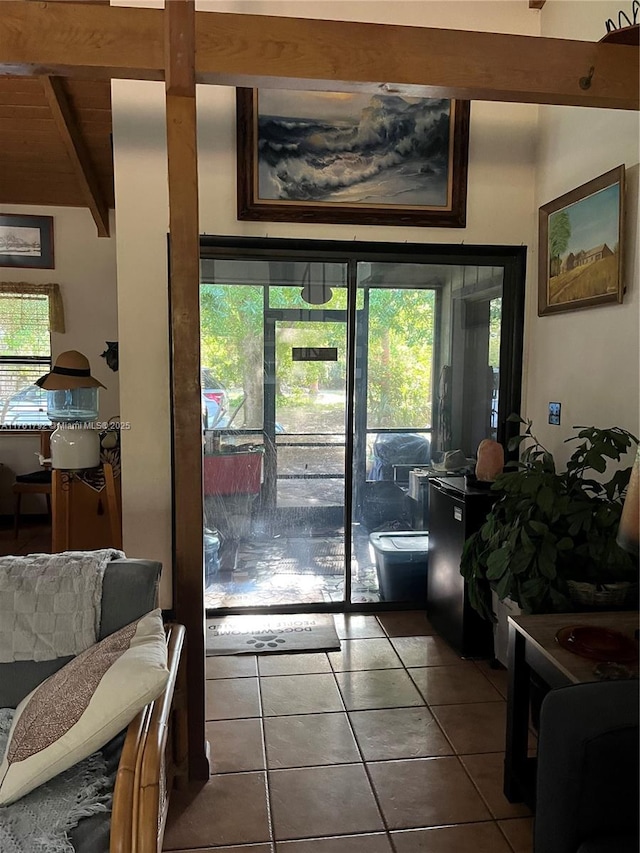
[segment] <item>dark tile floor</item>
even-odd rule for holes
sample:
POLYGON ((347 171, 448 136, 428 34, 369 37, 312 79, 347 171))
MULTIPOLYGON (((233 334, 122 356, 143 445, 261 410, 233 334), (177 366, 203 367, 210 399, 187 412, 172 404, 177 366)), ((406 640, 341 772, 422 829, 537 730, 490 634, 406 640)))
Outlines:
POLYGON ((16 555, 20 556, 35 553, 49 553, 51 549, 51 527, 46 517, 36 516, 22 516, 18 537, 14 536, 13 517, 3 517, 0 521, 0 556, 16 555))
POLYGON ((165 850, 204 853, 505 853, 531 853, 531 815, 525 806, 509 804, 502 794, 506 672, 493 670, 484 662, 462 661, 431 628, 422 612, 335 617, 342 646, 340 653, 207 658, 207 735, 211 743, 212 777, 199 791, 174 793, 165 838, 165 850))

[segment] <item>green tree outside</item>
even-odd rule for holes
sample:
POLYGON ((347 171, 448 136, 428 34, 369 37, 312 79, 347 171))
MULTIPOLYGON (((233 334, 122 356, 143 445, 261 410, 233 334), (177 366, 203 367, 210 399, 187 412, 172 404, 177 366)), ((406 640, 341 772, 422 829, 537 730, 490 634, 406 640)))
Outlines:
POLYGON ((560 260, 563 254, 567 249, 571 235, 571 224, 569 216, 566 209, 553 214, 549 218, 549 249, 550 277, 557 275, 560 270, 560 260))
MULTIPOLYGON (((371 428, 427 427, 431 425, 435 294, 434 290, 371 288, 370 295, 368 356, 368 421, 371 428)), ((261 285, 201 285, 201 365, 211 368, 216 377, 230 389, 242 389, 245 401, 235 426, 262 427, 263 333, 264 290, 261 285)), ((299 406, 313 406, 314 391, 344 389, 346 370, 346 324, 337 322, 296 323, 289 330, 284 322, 279 324, 276 345, 276 392, 278 409, 295 402, 299 406), (341 362, 291 362, 291 345, 338 346, 341 362), (303 326, 304 336, 296 334, 303 326)), ((308 307, 300 298, 300 288, 287 286, 269 287, 269 304, 281 307, 308 307)), ((332 300, 322 307, 345 310, 347 304, 346 289, 336 287, 332 300)), ((334 404, 340 412, 344 410, 343 401, 334 404)))
MULTIPOLYGON (((0 316, 0 355, 18 357, 37 356, 46 358, 50 356, 49 309, 47 296, 2 294, 0 316)), ((28 364, 23 365, 5 364, 0 370, 0 409, 5 401, 18 391, 33 384, 36 378, 44 372, 38 365, 28 364)))

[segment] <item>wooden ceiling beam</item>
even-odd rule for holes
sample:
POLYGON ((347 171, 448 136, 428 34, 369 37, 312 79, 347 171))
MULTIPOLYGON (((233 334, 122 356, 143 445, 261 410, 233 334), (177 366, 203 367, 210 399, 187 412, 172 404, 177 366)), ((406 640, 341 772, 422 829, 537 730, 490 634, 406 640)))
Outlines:
MULTIPOLYGON (((382 92, 496 101, 553 104, 635 110, 639 108, 639 48, 631 46, 470 31, 206 12, 196 13, 196 81, 223 85, 284 87, 304 89, 382 92), (584 90, 580 84, 594 68, 589 86, 584 90)), ((74 3, 31 3, 24 0, 3 0, 0 21, 0 73, 25 75, 43 73, 88 78, 107 77, 164 80, 162 10, 85 5, 74 3)))
POLYGON ((87 146, 68 99, 62 78, 42 76, 42 86, 57 129, 65 147, 84 200, 94 219, 99 237, 109 237, 109 208, 101 190, 87 146))
POLYGON ((0 73, 18 76, 48 75, 87 79, 123 78, 164 80, 164 62, 162 10, 64 2, 36 3, 29 0, 2 0, 2 14, 0 18, 0 73))
POLYGON ((64 187, 57 187, 49 186, 47 181, 43 179, 36 184, 28 184, 17 183, 14 187, 3 181, 2 188, 2 203, 6 205, 27 205, 73 207, 82 207, 82 200, 78 198, 64 187))
POLYGON ((50 120, 50 111, 47 105, 38 106, 34 106, 18 104, 7 104, 0 99, 0 120, 7 119, 14 121, 29 120, 36 120, 45 121, 50 120))
POLYGON ((197 39, 196 75, 198 82, 234 85, 396 93, 434 97, 456 97, 464 99, 631 109, 639 109, 638 50, 609 52, 610 44, 484 32, 245 15, 201 13, 196 17, 197 39), (583 90, 580 82, 594 68, 589 87, 583 90))

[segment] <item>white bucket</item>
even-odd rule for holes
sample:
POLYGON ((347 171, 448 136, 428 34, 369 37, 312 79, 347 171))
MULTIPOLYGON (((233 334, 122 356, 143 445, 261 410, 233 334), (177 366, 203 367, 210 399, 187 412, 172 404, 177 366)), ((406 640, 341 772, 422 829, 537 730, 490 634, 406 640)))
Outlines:
POLYGON ((60 423, 51 436, 51 463, 53 468, 72 470, 97 467, 100 463, 100 444, 98 431, 82 423, 68 424, 60 423))

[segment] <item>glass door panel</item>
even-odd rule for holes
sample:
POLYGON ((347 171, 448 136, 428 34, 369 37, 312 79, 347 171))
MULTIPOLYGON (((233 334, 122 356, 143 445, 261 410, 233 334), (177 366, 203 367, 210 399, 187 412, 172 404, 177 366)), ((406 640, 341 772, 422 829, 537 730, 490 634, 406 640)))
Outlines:
POLYGON ((498 422, 503 277, 503 267, 390 263, 358 264, 358 286, 363 292, 363 310, 358 312, 356 340, 360 357, 356 367, 351 599, 353 604, 372 600, 410 602, 422 607, 425 598, 428 542, 428 477, 471 471, 477 447, 483 438, 496 438, 498 422), (420 479, 411 476, 412 469, 421 469, 420 479))
POLYGON ((437 352, 439 289, 442 271, 431 264, 358 264, 358 286, 363 293, 362 310, 357 312, 357 350, 360 355, 356 370, 352 550, 351 601, 355 603, 380 600, 403 602, 414 598, 414 590, 399 576, 405 572, 404 564, 417 559, 415 554, 425 547, 426 534, 412 531, 407 495, 410 469, 417 465, 429 465, 434 397, 434 375, 437 352))
POLYGON ((345 420, 347 355, 346 266, 331 263, 210 259, 202 263, 201 308, 202 389, 204 434, 205 548, 206 600, 208 608, 304 606, 343 601, 345 586, 344 507, 345 461, 345 420), (207 550, 216 553, 207 572, 207 550))
MULTIPOLYGON (((277 476, 276 506, 308 511, 309 524, 325 527, 330 518, 342 530, 344 499, 346 380, 346 323, 317 320, 276 320, 276 422, 277 476)), ((312 311, 309 315, 322 315, 323 311, 312 311)))
POLYGON ((500 354, 504 271, 502 267, 457 267, 449 289, 451 322, 448 335, 442 346, 442 381, 439 401, 440 425, 438 432, 438 449, 443 452, 460 449, 466 458, 474 459, 479 443, 485 438, 497 438, 498 391, 500 378, 500 354))
POLYGON ((264 350, 263 325, 263 288, 255 285, 242 286, 219 283, 202 283, 200 290, 201 328, 201 375, 203 423, 206 432, 219 431, 222 441, 231 442, 237 438, 231 430, 244 434, 249 430, 263 431, 263 372, 264 350))

